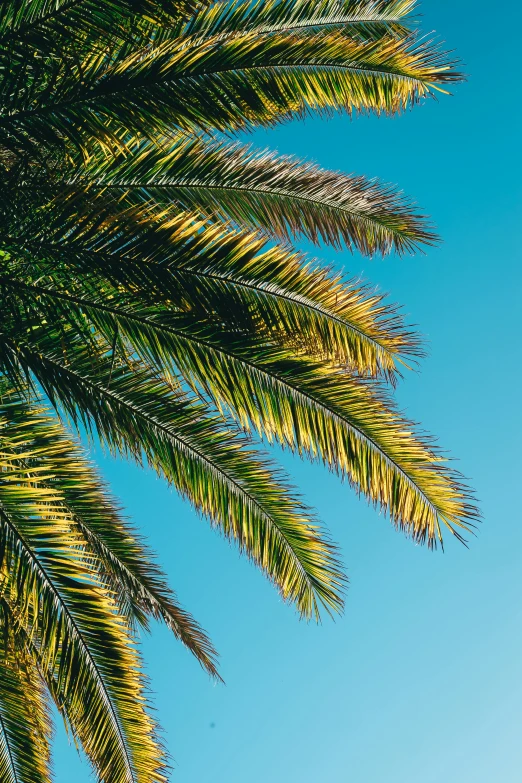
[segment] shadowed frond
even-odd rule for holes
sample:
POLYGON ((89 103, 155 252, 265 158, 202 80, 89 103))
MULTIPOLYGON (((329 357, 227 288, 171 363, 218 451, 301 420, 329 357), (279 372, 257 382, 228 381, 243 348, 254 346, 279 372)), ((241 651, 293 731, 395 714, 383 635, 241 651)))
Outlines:
POLYGON ((64 38, 70 42, 82 43, 86 38, 92 41, 95 35, 120 34, 128 33, 131 22, 137 23, 144 17, 155 22, 170 25, 193 12, 204 4, 195 0, 103 0, 29 0, 4 0, 0 7, 0 45, 5 47, 10 44, 25 45, 40 50, 56 49, 56 43, 64 43, 64 38))

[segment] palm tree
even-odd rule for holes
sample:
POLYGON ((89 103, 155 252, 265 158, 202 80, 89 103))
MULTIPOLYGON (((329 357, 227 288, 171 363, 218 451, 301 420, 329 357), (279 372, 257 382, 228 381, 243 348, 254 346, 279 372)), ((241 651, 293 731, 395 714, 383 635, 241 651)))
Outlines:
POLYGON ((459 538, 477 514, 468 491, 430 442, 397 412, 389 391, 400 373, 423 349, 397 309, 369 289, 307 259, 291 245, 300 237, 369 254, 412 251, 437 239, 410 202, 389 187, 246 146, 237 134, 313 112, 398 113, 460 79, 447 55, 412 31, 413 0, 268 0, 207 3, 189 0, 5 0, 0 11, 0 266, 2 306, 0 312, 0 628, 0 778, 7 783, 41 783, 49 780, 50 704, 52 700, 92 764, 97 779, 109 783, 165 781, 165 758, 149 708, 134 631, 154 618, 163 620, 213 676, 217 676, 215 651, 201 628, 179 605, 152 556, 126 522, 76 440, 79 434, 97 438, 113 452, 154 468, 263 570, 305 619, 341 609, 344 579, 335 548, 279 469, 262 451, 260 438, 327 464, 415 540, 436 547, 445 528, 459 538))

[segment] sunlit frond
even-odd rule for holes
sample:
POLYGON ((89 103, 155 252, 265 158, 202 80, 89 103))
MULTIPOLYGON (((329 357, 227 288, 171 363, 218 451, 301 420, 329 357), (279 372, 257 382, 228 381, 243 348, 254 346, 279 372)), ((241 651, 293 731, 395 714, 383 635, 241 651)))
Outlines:
MULTIPOLYGON (((214 321, 206 322, 183 313, 158 316, 134 313, 129 308, 111 312, 110 306, 84 301, 82 306, 98 329, 106 332, 108 338, 116 317, 120 333, 132 349, 159 366, 170 365, 190 383, 198 385, 220 405, 224 405, 244 427, 253 426, 259 433, 312 456, 319 457, 347 477, 371 499, 388 510, 393 521, 420 541, 426 540, 432 545, 441 538, 440 521, 453 530, 474 519, 475 513, 458 478, 447 469, 430 446, 411 433, 411 424, 402 420, 388 400, 366 383, 333 367, 312 362, 245 330, 232 332, 220 329, 214 321)), ((50 396, 59 383, 62 396, 73 381, 59 381, 59 374, 73 375, 74 345, 65 354, 66 366, 61 356, 63 341, 54 340, 48 329, 40 332, 33 328, 31 335, 18 343, 18 355, 33 373, 52 381, 45 389, 50 396), (27 338, 35 347, 27 345, 27 338)))
POLYGON ((203 406, 191 403, 145 368, 138 365, 113 369, 109 388, 110 361, 98 358, 96 374, 92 374, 92 358, 79 345, 70 347, 77 355, 65 364, 50 334, 47 346, 41 343, 35 352, 27 345, 24 362, 39 377, 44 366, 46 378, 42 383, 49 397, 62 405, 70 416, 83 418, 85 425, 95 427, 99 436, 110 448, 140 461, 144 459, 170 481, 202 512, 207 515, 263 569, 280 590, 284 598, 295 603, 300 613, 308 617, 317 616, 320 603, 332 608, 340 608, 342 581, 334 549, 322 538, 304 506, 295 499, 280 472, 249 449, 238 433, 224 426, 216 416, 210 417, 203 406))
POLYGON ((13 637, 12 620, 4 601, 0 599, 0 780, 4 783, 51 783, 50 743, 53 725, 50 713, 47 694, 34 662, 26 650, 17 648, 13 637))
POLYGON ((237 0, 234 2, 215 2, 192 18, 188 25, 190 33, 203 33, 207 35, 239 33, 247 31, 261 35, 300 30, 340 29, 352 36, 370 40, 386 34, 407 35, 411 30, 408 23, 417 0, 259 0, 253 3, 237 0))
POLYGON ((164 783, 167 762, 150 709, 135 632, 153 619, 163 621, 213 676, 217 676, 215 650, 197 622, 181 607, 147 547, 125 520, 77 442, 77 435, 98 439, 109 451, 153 468, 258 566, 303 618, 341 610, 345 581, 337 550, 283 473, 259 447, 274 442, 330 467, 416 541, 438 546, 447 530, 461 540, 479 517, 471 492, 431 440, 399 412, 390 394, 401 369, 423 354, 419 337, 381 293, 298 252, 291 244, 300 238, 370 255, 411 252, 437 241, 428 222, 411 201, 394 188, 230 141, 234 134, 319 112, 398 114, 462 80, 450 53, 417 32, 416 0, 6 0, 0 6, 0 779, 4 783, 50 783, 50 698, 89 759, 98 783, 164 783))
POLYGON ((119 159, 102 157, 99 163, 93 162, 70 181, 113 192, 116 198, 145 199, 164 207, 197 212, 206 217, 232 220, 241 227, 260 229, 277 239, 290 240, 303 236, 316 243, 322 241, 337 247, 344 245, 366 254, 413 251, 423 244, 433 244, 436 238, 427 225, 425 219, 404 196, 391 187, 360 177, 322 170, 318 166, 265 151, 256 151, 239 144, 231 145, 183 137, 174 143, 169 138, 155 144, 145 143, 119 159))
POLYGON ((330 112, 334 110, 394 113, 418 103, 424 97, 461 79, 447 55, 427 40, 386 36, 374 41, 359 41, 336 30, 304 35, 298 31, 272 36, 260 36, 253 32, 241 35, 183 36, 149 45, 108 61, 104 53, 95 51, 79 63, 49 62, 49 72, 32 75, 26 91, 21 94, 8 71, 0 84, 0 95, 3 107, 0 117, 0 144, 10 149, 34 148, 34 144, 62 148, 67 139, 84 151, 89 137, 105 144, 122 146, 128 133, 147 136, 178 129, 233 130, 278 122, 311 110, 330 112))
POLYGON ((59 311, 61 317, 90 339, 88 323, 80 314, 85 306, 117 316, 134 312, 135 321, 146 316, 149 327, 159 331, 175 313, 191 311, 203 318, 217 317, 232 327, 265 329, 273 339, 279 339, 317 355, 345 365, 365 376, 380 375, 392 379, 406 358, 420 354, 418 338, 407 328, 395 307, 357 281, 350 281, 288 249, 269 246, 255 235, 234 232, 218 225, 208 225, 182 213, 174 218, 148 210, 142 203, 137 210, 89 202, 79 206, 73 189, 70 199, 52 204, 35 219, 31 200, 26 204, 13 197, 13 213, 24 232, 18 239, 14 227, 8 246, 12 252, 8 273, 1 277, 7 296, 14 296, 8 318, 20 309, 16 298, 24 298, 19 320, 36 308, 35 324, 59 311), (38 241, 27 244, 24 233, 40 233, 38 241), (57 260, 64 269, 63 276, 58 272, 57 260))
MULTIPOLYGON (((80 450, 68 436, 62 425, 43 408, 6 389, 3 385, 0 412, 3 423, 3 440, 8 432, 25 432, 45 456, 45 467, 50 479, 40 478, 40 484, 59 494, 62 506, 70 525, 76 532, 92 567, 96 569, 104 584, 116 598, 120 611, 130 619, 147 628, 149 616, 163 621, 212 675, 217 676, 215 662, 216 654, 209 640, 196 622, 180 605, 167 585, 165 576, 154 562, 153 557, 131 528, 126 524, 103 484, 80 450)), ((22 456, 18 456, 18 463, 23 464, 30 470, 36 463, 22 456)))
POLYGON ((60 709, 64 710, 71 729, 81 742, 100 779, 108 783, 136 783, 165 780, 163 751, 157 741, 154 721, 147 715, 144 685, 138 655, 131 637, 112 597, 100 581, 57 488, 48 486, 50 479, 46 457, 50 445, 33 442, 30 428, 13 427, 2 417, 0 464, 1 479, 0 510, 1 567, 4 574, 3 596, 11 607, 16 621, 31 640, 39 670, 60 709))

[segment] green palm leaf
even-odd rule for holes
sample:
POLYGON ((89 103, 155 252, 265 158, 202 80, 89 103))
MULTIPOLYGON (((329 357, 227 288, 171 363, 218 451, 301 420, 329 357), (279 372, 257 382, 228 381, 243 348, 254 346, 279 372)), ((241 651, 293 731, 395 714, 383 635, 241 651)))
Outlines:
MULTIPOLYGON (((306 357, 307 345, 301 347, 301 357, 271 339, 269 331, 257 337, 254 323, 237 321, 232 330, 203 312, 187 310, 186 290, 179 310, 168 304, 177 293, 169 286, 171 267, 163 264, 157 286, 164 293, 160 308, 156 297, 143 304, 130 295, 112 291, 110 302, 100 288, 95 296, 76 296, 63 292, 70 315, 80 324, 82 312, 104 336, 107 349, 117 329, 129 346, 130 354, 137 352, 145 361, 181 374, 188 383, 204 390, 219 408, 223 406, 245 427, 253 426, 260 435, 274 438, 304 454, 320 458, 349 479, 372 500, 388 510, 393 521, 420 541, 425 540, 431 545, 442 539, 441 523, 453 532, 473 521, 475 514, 458 477, 446 468, 428 443, 413 435, 410 423, 402 420, 378 388, 373 390, 355 376, 306 357)), ((111 249, 116 250, 117 268, 133 269, 129 261, 139 257, 144 275, 149 275, 157 251, 165 255, 166 237, 158 241, 154 231, 133 232, 130 222, 122 234, 122 215, 111 225, 98 221, 88 222, 84 228, 76 221, 79 249, 86 240, 90 249, 104 248, 102 263, 107 274, 111 249)), ((63 356, 68 334, 31 327, 31 333, 12 345, 11 354, 16 353, 28 369, 44 381, 51 397, 59 387, 62 398, 71 381, 60 380, 60 373, 72 371, 63 362, 72 363, 79 350, 74 343, 63 356)), ((191 233, 191 223, 169 221, 169 229, 177 228, 183 237, 191 233)), ((42 299, 60 300, 60 291, 39 288, 42 299)), ((15 321, 19 323, 31 305, 27 299, 15 321)), ((40 323, 42 315, 33 315, 32 324, 40 323)), ((147 287, 142 283, 139 288, 142 296, 147 287)), ((74 247, 74 238, 67 240, 74 247)))
POLYGON ((174 144, 167 138, 163 144, 141 144, 132 154, 123 156, 120 162, 102 156, 98 165, 90 164, 85 174, 82 170, 71 183, 109 190, 136 203, 136 198, 178 210, 195 211, 208 218, 231 219, 241 227, 264 230, 269 236, 287 241, 303 236, 316 243, 322 241, 337 247, 344 245, 366 254, 412 251, 422 244, 432 244, 436 238, 426 225, 425 220, 401 194, 376 182, 327 171, 287 156, 282 157, 266 151, 258 152, 238 144, 231 145, 183 137, 174 144))
MULTIPOLYGON (((261 435, 297 450, 300 454, 320 458, 350 481, 370 499, 388 511, 393 522, 420 542, 427 541, 431 547, 442 541, 441 523, 460 538, 457 528, 467 529, 476 520, 476 510, 458 476, 446 467, 443 460, 428 443, 412 433, 413 425, 399 416, 386 396, 373 391, 362 381, 334 368, 294 358, 294 353, 243 334, 220 333, 214 326, 180 320, 177 325, 163 330, 169 335, 168 348, 163 348, 162 353, 172 355, 172 362, 188 381, 201 385, 217 404, 225 406, 235 416, 242 427, 253 427, 261 435)), ((152 344, 143 330, 144 352, 152 352, 152 344)))
POLYGON ((17 0, 5 0, 0 9, 0 43, 5 46, 12 42, 21 43, 42 49, 43 44, 54 45, 60 36, 74 37, 79 42, 83 36, 92 38, 93 34, 104 35, 110 30, 123 33, 123 24, 129 21, 138 22, 144 16, 170 25, 184 14, 188 14, 202 4, 188 0, 108 0, 102 3, 95 0, 32 0, 28 2, 17 0))
MULTIPOLYGON (((117 317, 118 328, 133 349, 160 366, 169 362, 189 383, 198 385, 220 405, 225 405, 244 427, 253 426, 261 434, 297 449, 300 453, 319 457, 344 474, 371 499, 388 510, 393 521, 420 541, 425 539, 432 545, 441 538, 440 521, 454 532, 476 516, 457 477, 444 467, 436 453, 411 433, 411 424, 398 417, 388 400, 358 379, 331 367, 295 357, 292 352, 244 332, 236 333, 219 330, 215 324, 182 315, 165 314, 160 318, 137 314, 122 308, 111 312, 110 305, 83 301, 83 308, 99 329, 109 334, 115 327, 115 320, 107 322, 107 316, 117 317)), ((31 336, 35 348, 19 342, 16 349, 24 365, 47 383, 46 390, 50 396, 58 388, 62 397, 71 386, 71 378, 60 381, 60 373, 72 374, 72 370, 64 364, 59 340, 51 340, 48 328, 41 335, 33 328, 31 336)), ((74 361, 77 351, 73 344, 66 352, 67 365, 74 361)))
MULTIPOLYGON (((40 212, 41 222, 34 219, 35 212, 32 200, 25 204, 13 196, 13 213, 24 228, 22 235, 11 234, 8 246, 12 254, 8 273, 1 278, 6 291, 16 292, 9 313, 19 312, 13 323, 20 323, 36 307, 35 322, 59 312, 59 318, 71 323, 89 339, 89 331, 80 309, 88 307, 117 316, 133 310, 156 330, 163 329, 157 315, 167 319, 188 309, 201 317, 216 317, 234 327, 260 328, 294 346, 298 335, 298 347, 316 356, 325 356, 366 375, 381 375, 393 379, 404 359, 420 354, 418 339, 405 325, 396 308, 359 283, 351 282, 284 248, 268 247, 258 237, 226 231, 218 226, 205 226, 184 213, 174 218, 148 211, 143 203, 137 210, 119 209, 114 204, 78 203, 75 193, 63 203, 52 202, 49 209, 40 212), (61 280, 57 268, 58 259, 65 271, 61 280), (31 282, 26 264, 33 269, 31 282), (23 307, 15 300, 22 296, 23 307)), ((111 323, 106 333, 110 342, 116 326, 111 323)))
POLYGON ((339 608, 342 604, 339 592, 343 584, 334 549, 320 537, 306 509, 293 497, 287 484, 269 462, 258 457, 249 450, 240 435, 223 426, 218 418, 209 416, 204 406, 189 401, 145 367, 133 362, 131 366, 112 369, 109 357, 104 361, 98 357, 96 375, 92 374, 92 357, 77 344, 68 342, 66 365, 61 350, 54 349, 52 334, 46 342, 45 333, 35 349, 27 345, 21 348, 21 360, 40 379, 50 399, 62 404, 69 415, 75 418, 82 417, 86 426, 95 426, 99 436, 112 449, 131 456, 139 462, 145 458, 150 465, 164 476, 202 512, 207 515, 263 569, 280 590, 283 597, 295 603, 300 613, 308 617, 317 616, 319 609, 318 601, 328 608, 339 608))
POLYGON ((446 56, 429 42, 385 36, 375 41, 359 41, 335 30, 311 34, 295 31, 274 36, 260 36, 253 33, 209 36, 183 36, 146 46, 109 62, 103 52, 94 51, 80 63, 49 63, 50 74, 32 76, 24 93, 6 76, 0 87, 3 109, 0 115, 0 144, 15 150, 33 143, 62 146, 67 138, 84 151, 88 136, 105 144, 123 146, 127 133, 149 135, 169 131, 173 125, 185 130, 235 130, 256 125, 267 125, 310 110, 374 111, 392 113, 408 107, 436 90, 461 79, 446 56))
POLYGON ((340 29, 352 36, 367 39, 378 38, 385 34, 407 35, 410 31, 405 21, 416 5, 416 0, 351 0, 259 0, 253 4, 239 0, 233 3, 219 2, 214 3, 191 20, 189 28, 191 33, 219 34, 223 32, 229 33, 235 29, 239 32, 254 31, 258 34, 271 34, 283 31, 298 30, 340 29))
POLYGON ((2 568, 5 574, 4 596, 17 622, 31 641, 38 667, 57 703, 58 709, 63 709, 73 732, 80 740, 100 779, 114 783, 164 780, 164 759, 155 736, 155 725, 145 711, 144 690, 138 657, 123 618, 117 614, 113 598, 100 581, 57 489, 48 487, 47 444, 33 443, 30 429, 12 428, 3 423, 0 458, 1 487, 0 498, 0 535, 2 543, 2 568))
POLYGON ((0 605, 0 629, 2 636, 0 675, 0 778, 3 783, 51 783, 50 744, 52 729, 52 721, 43 684, 35 665, 24 649, 20 649, 15 645, 7 605, 0 605))
MULTIPOLYGON (((40 477, 40 485, 59 493, 70 524, 84 540, 83 546, 87 551, 104 584, 117 599, 119 610, 131 620, 148 629, 149 616, 164 622, 213 676, 218 676, 215 664, 216 653, 207 637, 197 623, 180 605, 167 585, 165 576, 154 562, 152 555, 123 520, 111 498, 84 456, 67 435, 60 423, 52 418, 48 412, 3 387, 0 411, 5 426, 14 431, 30 431, 33 446, 45 451, 45 466, 51 478, 47 481, 40 477)), ((29 470, 32 464, 26 460, 25 465, 29 470)))

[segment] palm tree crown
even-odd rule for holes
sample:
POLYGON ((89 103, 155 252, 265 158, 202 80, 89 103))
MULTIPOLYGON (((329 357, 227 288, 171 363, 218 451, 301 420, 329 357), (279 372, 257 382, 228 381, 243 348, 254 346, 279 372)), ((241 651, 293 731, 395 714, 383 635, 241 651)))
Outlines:
POLYGON ((411 251, 437 240, 423 216, 394 188, 246 146, 237 135, 258 126, 270 126, 313 111, 396 114, 460 79, 446 53, 414 32, 411 0, 267 0, 205 3, 193 0, 5 0, 0 10, 0 297, 0 628, 0 779, 10 783, 50 781, 50 704, 52 700, 89 758, 98 780, 108 783, 147 783, 166 780, 166 759, 149 706, 134 631, 152 618, 163 620, 212 675, 217 676, 215 651, 202 629, 178 603, 150 553, 124 519, 75 439, 85 431, 116 453, 153 467, 259 566, 304 618, 341 609, 344 578, 334 546, 259 442, 275 442, 329 466, 415 540, 435 547, 445 529, 460 537, 478 515, 468 491, 435 449, 396 409, 389 393, 402 368, 423 351, 398 310, 370 289, 325 268, 293 249, 299 237, 370 254, 411 251))

